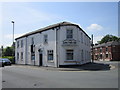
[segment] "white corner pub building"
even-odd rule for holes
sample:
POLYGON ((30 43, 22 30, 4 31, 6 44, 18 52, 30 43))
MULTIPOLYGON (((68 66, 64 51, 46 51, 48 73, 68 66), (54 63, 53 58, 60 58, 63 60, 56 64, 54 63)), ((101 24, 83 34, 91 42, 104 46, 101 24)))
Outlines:
POLYGON ((15 49, 15 63, 18 64, 32 65, 39 66, 45 66, 58 67, 64 65, 79 65, 91 62, 91 56, 90 51, 91 53, 90 46, 90 38, 78 25, 68 22, 63 22, 48 26, 26 34, 15 39, 16 40, 15 49))

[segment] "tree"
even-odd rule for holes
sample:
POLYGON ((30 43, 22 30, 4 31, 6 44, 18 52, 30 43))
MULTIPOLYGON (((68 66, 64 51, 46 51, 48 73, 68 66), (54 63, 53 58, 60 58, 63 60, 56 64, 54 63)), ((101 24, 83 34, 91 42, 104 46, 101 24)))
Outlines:
POLYGON ((12 56, 13 51, 12 48, 13 47, 6 47, 3 51, 3 55, 6 56, 12 56))
POLYGON ((14 56, 15 54, 15 43, 13 43, 9 48, 9 46, 5 48, 2 48, 2 56, 14 56))
POLYGON ((120 41, 120 37, 119 39, 117 36, 110 35, 108 34, 102 38, 101 41, 98 41, 99 44, 106 43, 110 41, 120 41))

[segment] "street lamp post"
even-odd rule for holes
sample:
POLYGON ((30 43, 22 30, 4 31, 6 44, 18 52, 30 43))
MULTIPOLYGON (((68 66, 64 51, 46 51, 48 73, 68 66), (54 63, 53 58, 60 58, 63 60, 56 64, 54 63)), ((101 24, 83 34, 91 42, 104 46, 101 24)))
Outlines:
POLYGON ((11 21, 11 22, 13 25, 13 45, 14 43, 14 21, 11 21))
POLYGON ((13 48, 13 52, 12 55, 14 60, 14 23, 16 22, 12 21, 11 22, 13 25, 13 46, 12 44, 13 48))

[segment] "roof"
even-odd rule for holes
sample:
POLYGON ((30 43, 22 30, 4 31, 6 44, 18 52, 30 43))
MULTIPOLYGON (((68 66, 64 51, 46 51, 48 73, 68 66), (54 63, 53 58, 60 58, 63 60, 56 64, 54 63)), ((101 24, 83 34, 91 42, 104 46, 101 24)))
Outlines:
POLYGON ((30 32, 23 35, 15 39, 16 40, 21 38, 26 37, 30 35, 31 35, 45 31, 46 31, 50 29, 55 29, 53 28, 63 26, 67 26, 71 25, 76 26, 86 34, 86 37, 87 35, 89 39, 91 39, 79 26, 79 25, 68 22, 61 22, 56 24, 55 24, 47 26, 47 27, 42 28, 35 31, 30 32))
POLYGON ((114 41, 110 41, 112 42, 106 42, 108 43, 99 44, 92 47, 94 48, 100 47, 109 46, 120 45, 120 42, 114 41))

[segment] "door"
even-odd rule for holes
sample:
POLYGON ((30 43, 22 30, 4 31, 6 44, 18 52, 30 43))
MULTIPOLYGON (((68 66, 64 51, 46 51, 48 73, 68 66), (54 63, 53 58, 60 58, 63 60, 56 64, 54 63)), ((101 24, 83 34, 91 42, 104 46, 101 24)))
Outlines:
POLYGON ((42 66, 42 54, 39 54, 39 66, 42 66))

